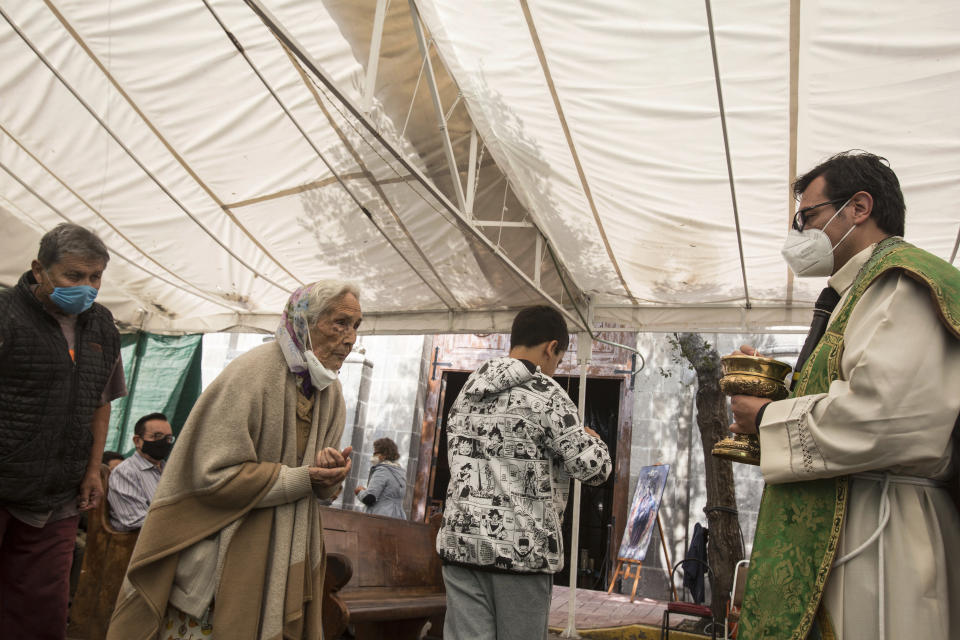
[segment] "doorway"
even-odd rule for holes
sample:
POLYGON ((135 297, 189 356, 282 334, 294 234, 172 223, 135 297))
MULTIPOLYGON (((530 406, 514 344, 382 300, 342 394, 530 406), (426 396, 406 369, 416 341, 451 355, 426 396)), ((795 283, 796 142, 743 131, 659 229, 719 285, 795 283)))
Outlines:
MULTIPOLYGON (((607 481, 599 486, 581 485, 578 576, 576 584, 579 588, 606 590, 611 561, 618 550, 610 548, 614 539, 613 532, 617 524, 614 517, 614 480, 616 476, 620 402, 622 378, 587 378, 585 424, 596 431, 607 446, 610 453, 613 471, 607 481)), ((570 586, 569 571, 573 513, 573 486, 563 517, 563 535, 565 554, 565 563, 562 571, 554 575, 554 585, 570 586)), ((579 400, 580 378, 573 376, 555 376, 555 380, 563 387, 576 405, 579 400)))
POLYGON ((440 409, 438 415, 431 467, 428 501, 428 511, 442 511, 450 478, 450 471, 447 450, 447 442, 446 425, 450 409, 469 377, 470 372, 456 371, 443 371, 442 376, 440 395, 440 409))

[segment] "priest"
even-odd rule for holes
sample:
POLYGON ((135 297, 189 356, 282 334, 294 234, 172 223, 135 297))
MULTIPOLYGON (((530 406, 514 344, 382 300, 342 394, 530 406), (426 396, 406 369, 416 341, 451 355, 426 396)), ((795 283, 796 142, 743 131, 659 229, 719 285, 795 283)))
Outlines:
POLYGON ((794 182, 800 206, 782 253, 797 277, 829 276, 829 288, 817 302, 826 321, 811 333, 794 378, 791 398, 775 402, 748 396, 733 396, 734 432, 760 434, 761 469, 766 485, 760 509, 739 633, 740 639, 785 638, 836 638, 847 640, 908 637, 946 640, 960 628, 960 565, 950 553, 960 548, 960 517, 950 492, 957 486, 957 423, 960 412, 960 272, 950 264, 903 241, 905 208, 898 180, 885 159, 865 152, 846 152, 833 156, 794 182))

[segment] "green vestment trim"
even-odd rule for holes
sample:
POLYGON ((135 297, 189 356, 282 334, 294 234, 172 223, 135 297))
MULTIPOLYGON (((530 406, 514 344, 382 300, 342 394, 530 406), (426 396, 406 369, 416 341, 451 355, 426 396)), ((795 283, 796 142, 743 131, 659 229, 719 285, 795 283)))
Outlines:
MULTIPOLYGON (((765 486, 759 512, 738 637, 743 640, 789 639, 804 640, 811 630, 837 548, 846 510, 848 480, 846 476, 770 485, 765 486)), ((871 283, 887 271, 898 270, 927 286, 944 325, 960 339, 960 272, 950 264, 897 238, 892 237, 880 242, 857 276, 845 301, 799 374, 791 397, 827 393, 832 381, 839 379, 844 331, 852 310, 871 283)))

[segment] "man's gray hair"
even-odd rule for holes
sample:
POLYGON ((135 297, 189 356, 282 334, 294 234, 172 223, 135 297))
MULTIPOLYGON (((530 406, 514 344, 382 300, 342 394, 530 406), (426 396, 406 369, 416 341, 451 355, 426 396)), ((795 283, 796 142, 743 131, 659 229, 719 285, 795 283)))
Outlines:
POLYGON ((320 280, 308 285, 308 296, 307 319, 310 326, 314 325, 323 314, 330 310, 334 303, 347 294, 353 294, 359 301, 360 293, 358 286, 352 282, 337 280, 320 280))
POLYGON ((102 260, 105 266, 110 258, 109 253, 105 245, 99 237, 87 228, 71 223, 61 223, 45 234, 40 242, 37 260, 45 269, 60 262, 64 255, 68 254, 87 259, 93 259, 102 260))

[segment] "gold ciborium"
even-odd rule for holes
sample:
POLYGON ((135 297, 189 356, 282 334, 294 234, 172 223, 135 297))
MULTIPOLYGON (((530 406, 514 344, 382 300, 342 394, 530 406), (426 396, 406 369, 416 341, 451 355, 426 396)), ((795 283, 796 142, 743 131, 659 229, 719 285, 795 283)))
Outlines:
MULTIPOLYGON (((720 381, 720 389, 726 395, 748 395, 776 400, 786 398, 789 394, 784 380, 793 368, 788 364, 771 358, 736 354, 721 357, 723 376, 720 381)), ((732 461, 756 465, 760 463, 760 447, 758 435, 736 434, 720 441, 713 447, 712 454, 732 461)))

